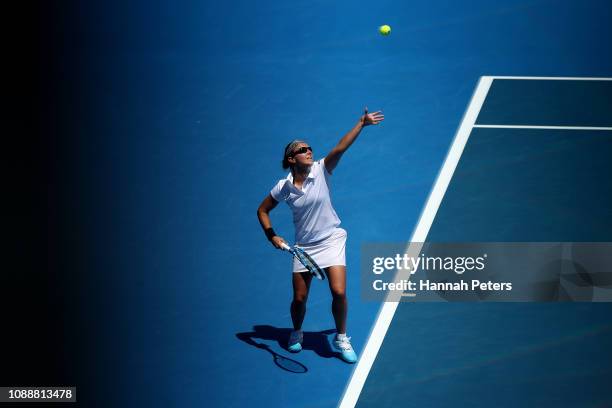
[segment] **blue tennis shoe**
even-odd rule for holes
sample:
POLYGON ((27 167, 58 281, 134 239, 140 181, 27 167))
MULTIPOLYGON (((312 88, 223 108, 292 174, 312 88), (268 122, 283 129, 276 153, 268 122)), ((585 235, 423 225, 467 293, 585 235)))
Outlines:
POLYGON ((302 351, 303 334, 302 330, 295 330, 290 333, 288 344, 288 351, 295 353, 302 351))
POLYGON ((342 360, 348 363, 355 363, 357 360, 357 356, 352 347, 350 341, 350 337, 344 336, 340 337, 336 336, 333 342, 333 346, 339 353, 342 360))

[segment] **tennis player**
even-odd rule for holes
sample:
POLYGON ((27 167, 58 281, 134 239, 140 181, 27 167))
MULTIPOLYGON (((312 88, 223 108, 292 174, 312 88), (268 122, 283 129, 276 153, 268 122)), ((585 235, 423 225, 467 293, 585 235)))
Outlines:
MULTIPOLYGON (((269 212, 277 206, 278 202, 285 201, 292 209, 296 244, 305 250, 326 273, 332 296, 332 310, 337 332, 333 344, 343 360, 349 363, 356 363, 357 357, 346 334, 346 325, 347 311, 345 246, 347 235, 346 231, 339 227, 340 221, 332 205, 330 194, 330 178, 342 156, 356 139, 364 127, 378 124, 385 119, 381 111, 369 113, 366 106, 364 113, 356 124, 323 159, 313 162, 313 151, 309 144, 300 140, 294 140, 285 147, 282 165, 283 169, 290 169, 290 173, 278 182, 260 205, 257 212, 260 223, 268 239, 274 247, 280 249, 285 240, 276 234, 272 227, 269 212)), ((306 311, 306 304, 312 276, 294 256, 293 263, 293 298, 290 309, 294 329, 289 336, 288 349, 292 352, 301 352, 303 339, 302 325, 306 311)))

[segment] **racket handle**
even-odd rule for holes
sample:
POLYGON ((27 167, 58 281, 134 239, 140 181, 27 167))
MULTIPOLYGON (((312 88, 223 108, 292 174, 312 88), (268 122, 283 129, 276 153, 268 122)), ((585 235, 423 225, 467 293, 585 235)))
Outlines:
POLYGON ((287 244, 283 242, 281 245, 281 247, 284 251, 285 250, 289 251, 290 249, 290 248, 287 244))

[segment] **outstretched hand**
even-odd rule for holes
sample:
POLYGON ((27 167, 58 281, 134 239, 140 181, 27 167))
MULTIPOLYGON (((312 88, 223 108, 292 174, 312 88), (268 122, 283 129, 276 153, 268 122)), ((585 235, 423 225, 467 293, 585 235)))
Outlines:
POLYGON ((383 121, 384 120, 384 116, 382 113, 382 111, 378 111, 373 113, 368 113, 368 109, 369 108, 365 107, 365 111, 363 116, 360 118, 361 122, 364 127, 370 125, 376 125, 383 121))

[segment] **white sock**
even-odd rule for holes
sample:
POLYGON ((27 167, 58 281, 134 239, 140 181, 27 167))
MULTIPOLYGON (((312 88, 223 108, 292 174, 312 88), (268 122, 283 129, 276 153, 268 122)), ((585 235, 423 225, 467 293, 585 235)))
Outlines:
POLYGON ((339 340, 344 340, 342 339, 346 338, 346 333, 337 333, 336 337, 338 341, 339 340))

